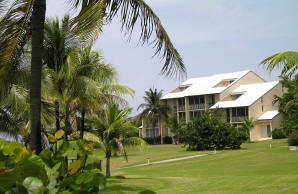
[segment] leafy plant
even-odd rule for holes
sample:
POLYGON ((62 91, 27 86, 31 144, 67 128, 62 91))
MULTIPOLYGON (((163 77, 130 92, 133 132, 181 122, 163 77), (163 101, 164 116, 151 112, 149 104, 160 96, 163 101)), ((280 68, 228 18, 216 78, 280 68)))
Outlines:
POLYGON ((293 133, 289 135, 288 140, 289 147, 290 146, 298 146, 298 131, 297 131, 293 132, 293 133))
POLYGON ((56 133, 52 138, 53 141, 52 150, 43 150, 38 156, 26 149, 26 147, 16 142, 10 142, 0 139, 0 186, 0 190, 12 193, 51 193, 51 194, 67 192, 78 193, 78 192, 97 193, 105 187, 105 178, 100 171, 92 161, 87 161, 88 157, 92 156, 92 145, 87 143, 83 140, 80 140, 72 142, 67 142, 61 139, 65 132, 61 130, 56 133), (68 165, 68 161, 64 160, 66 156, 73 156, 74 154, 78 154, 79 158, 68 165))
POLYGON ((179 142, 183 143, 188 146, 188 150, 208 150, 216 148, 217 149, 226 149, 224 148, 236 149, 240 148, 240 146, 247 138, 247 134, 237 129, 229 124, 221 122, 216 118, 211 116, 207 113, 195 118, 193 121, 179 127, 175 135, 179 138, 179 142))
POLYGON ((272 138, 275 139, 279 139, 286 138, 286 134, 283 129, 278 128, 278 129, 273 130, 272 133, 272 138))

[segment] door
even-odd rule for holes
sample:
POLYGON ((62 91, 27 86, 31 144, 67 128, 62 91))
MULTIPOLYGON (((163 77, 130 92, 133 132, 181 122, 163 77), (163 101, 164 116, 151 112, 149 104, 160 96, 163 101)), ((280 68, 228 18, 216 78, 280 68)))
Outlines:
POLYGON ((261 132, 262 138, 266 138, 271 137, 271 132, 270 125, 262 125, 261 132))

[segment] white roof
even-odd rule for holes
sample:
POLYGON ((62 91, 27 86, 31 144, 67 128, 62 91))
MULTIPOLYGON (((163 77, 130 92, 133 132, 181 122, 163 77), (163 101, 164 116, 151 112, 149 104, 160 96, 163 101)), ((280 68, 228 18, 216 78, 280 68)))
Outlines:
POLYGON ((181 98, 181 97, 190 96, 200 95, 213 94, 220 93, 223 91, 239 79, 241 78, 249 72, 251 71, 249 70, 245 70, 247 71, 234 72, 232 73, 216 74, 212 76, 196 78, 192 78, 187 80, 180 85, 180 87, 183 86, 189 86, 188 88, 181 92, 174 92, 166 94, 162 99, 181 98), (229 79, 235 79, 235 81, 231 84, 227 86, 223 87, 213 87, 217 84, 223 80, 227 80, 229 79))
POLYGON ((242 85, 240 86, 236 89, 231 92, 231 94, 235 93, 236 94, 242 94, 240 97, 235 100, 231 101, 219 101, 209 109, 222 108, 241 107, 245 106, 249 106, 252 104, 270 90, 274 87, 280 82, 276 81, 274 82, 268 82, 253 84, 242 85))
POLYGON ((274 111, 268 111, 263 114, 263 115, 258 118, 258 120, 271 120, 278 114, 280 113, 276 110, 272 110, 274 111))

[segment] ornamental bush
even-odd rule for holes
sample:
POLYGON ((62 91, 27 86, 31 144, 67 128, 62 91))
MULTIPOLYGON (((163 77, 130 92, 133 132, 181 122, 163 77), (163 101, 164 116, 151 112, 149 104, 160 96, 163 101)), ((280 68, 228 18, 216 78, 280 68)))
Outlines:
POLYGON ((214 117, 211 117, 210 114, 206 113, 196 118, 192 121, 179 127, 175 135, 179 138, 179 142, 187 145, 189 150, 201 150, 222 149, 239 149, 242 143, 246 141, 248 137, 246 133, 241 131, 227 123, 224 123, 214 117))
POLYGON ((278 128, 278 129, 273 130, 272 133, 272 138, 275 139, 279 139, 286 138, 286 134, 283 129, 278 128))
POLYGON ((289 135, 288 140, 288 145, 291 146, 298 146, 298 130, 289 135))
POLYGON ((0 193, 49 193, 53 194, 64 193, 99 193, 105 186, 105 177, 103 176, 98 168, 98 160, 92 160, 92 145, 82 140, 68 142, 61 139, 64 133, 61 129, 54 136, 50 135, 48 138, 52 144, 52 150, 44 150, 38 155, 36 155, 29 150, 27 150, 25 146, 16 142, 10 142, 0 138, 0 193), (79 157, 72 162, 68 163, 67 157, 76 155, 79 157))

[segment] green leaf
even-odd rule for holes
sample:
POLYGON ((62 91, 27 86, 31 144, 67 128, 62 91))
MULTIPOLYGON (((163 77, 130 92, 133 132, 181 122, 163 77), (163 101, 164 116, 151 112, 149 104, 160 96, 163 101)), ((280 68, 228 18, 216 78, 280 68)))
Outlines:
POLYGON ((55 133, 55 137, 58 141, 58 139, 62 138, 65 133, 63 130, 59 130, 55 133))
POLYGON ((83 146, 83 147, 86 152, 90 152, 93 151, 93 145, 89 143, 85 143, 83 146))
POLYGON ((35 177, 27 177, 23 182, 23 186, 27 189, 29 194, 40 194, 38 193, 42 194, 44 190, 43 184, 41 180, 35 177))
POLYGON ((48 135, 48 139, 50 143, 55 143, 57 141, 55 137, 53 135, 49 134, 48 135))
POLYGON ((81 183, 85 184, 89 183, 93 180, 94 176, 94 174, 90 172, 84 172, 80 174, 76 177, 75 183, 78 184, 83 184, 81 183))
POLYGON ((72 175, 76 173, 81 167, 81 161, 79 160, 77 160, 73 162, 68 168, 69 174, 72 175))

